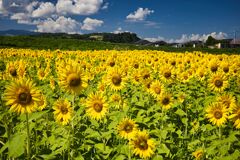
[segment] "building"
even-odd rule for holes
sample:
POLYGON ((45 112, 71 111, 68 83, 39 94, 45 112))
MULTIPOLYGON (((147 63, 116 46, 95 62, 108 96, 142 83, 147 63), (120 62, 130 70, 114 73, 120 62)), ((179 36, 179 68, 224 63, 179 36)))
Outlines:
POLYGON ((240 47, 240 39, 234 39, 236 40, 232 40, 230 43, 231 48, 235 48, 240 47))

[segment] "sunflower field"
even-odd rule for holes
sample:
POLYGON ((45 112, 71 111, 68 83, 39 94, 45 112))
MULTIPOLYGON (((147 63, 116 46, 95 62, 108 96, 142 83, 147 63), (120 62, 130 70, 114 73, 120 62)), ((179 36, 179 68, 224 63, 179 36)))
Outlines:
POLYGON ((160 51, 146 50, 121 51, 111 50, 89 51, 75 51, 15 49, 0 49, 0 160, 15 159, 41 160, 45 159, 68 160, 126 160, 148 159, 157 160, 189 160, 193 159, 202 160, 240 160, 240 55, 216 55, 198 52, 173 53, 160 51))

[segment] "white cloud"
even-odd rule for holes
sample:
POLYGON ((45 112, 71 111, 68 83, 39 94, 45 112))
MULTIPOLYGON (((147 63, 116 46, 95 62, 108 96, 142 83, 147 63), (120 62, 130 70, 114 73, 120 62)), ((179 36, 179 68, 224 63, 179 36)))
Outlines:
POLYGON ((106 2, 101 9, 104 10, 108 9, 109 4, 110 3, 106 2))
POLYGON ((111 33, 117 34, 126 32, 130 32, 128 31, 122 31, 124 30, 120 27, 119 27, 114 31, 111 33))
POLYGON ((15 3, 14 1, 10 6, 13 7, 19 7, 20 5, 15 3))
POLYGON ((0 16, 2 14, 3 15, 7 15, 7 11, 4 9, 2 0, 0 0, 0 16))
POLYGON ((80 28, 83 30, 94 30, 96 28, 101 26, 104 22, 102 20, 92 19, 87 17, 83 22, 83 26, 80 28))
POLYGON ((127 20, 132 21, 141 21, 145 20, 146 17, 152 13, 154 13, 154 10, 149 10, 148 8, 142 9, 144 8, 138 8, 137 11, 133 12, 135 13, 130 13, 126 18, 127 20))
POLYGON ((55 20, 51 18, 49 18, 42 22, 37 25, 37 31, 40 32, 57 33, 79 33, 79 32, 81 25, 80 23, 73 19, 64 17, 65 16, 60 16, 59 18, 55 20))
POLYGON ((170 43, 185 43, 191 41, 201 41, 205 42, 208 38, 210 36, 211 36, 216 39, 223 39, 227 38, 228 35, 226 33, 222 32, 216 33, 218 32, 213 32, 209 34, 192 34, 190 35, 184 34, 180 37, 182 38, 176 39, 165 39, 164 37, 160 37, 160 36, 156 38, 145 38, 143 39, 147 40, 151 42, 154 42, 162 40, 167 42, 170 43))
POLYGON ((207 37, 211 36, 216 39, 223 39, 227 37, 227 34, 222 32, 216 33, 218 32, 213 32, 209 34, 202 34, 204 35, 197 34, 193 34, 189 35, 183 34, 180 39, 172 40, 170 41, 175 41, 177 43, 183 43, 191 41, 204 41, 204 42, 209 38, 207 37))
POLYGON ((28 14, 24 13, 16 13, 12 15, 11 15, 10 19, 13 20, 17 20, 17 23, 22 24, 32 24, 31 20, 28 14))
POLYGON ((158 38, 145 38, 143 39, 147 40, 151 42, 164 41, 165 41, 165 38, 160 36, 156 37, 158 38))
POLYGON ((60 14, 71 14, 84 15, 88 15, 96 13, 100 9, 103 2, 103 0, 58 0, 57 4, 56 5, 57 12, 60 14))
POLYGON ((40 2, 34 1, 33 2, 29 4, 26 6, 26 10, 28 13, 32 13, 34 9, 39 3, 40 2))
POLYGON ((55 12, 55 8, 54 4, 50 3, 51 2, 47 2, 45 3, 41 3, 39 7, 35 10, 32 12, 32 17, 36 18, 39 17, 45 17, 54 13, 55 12))

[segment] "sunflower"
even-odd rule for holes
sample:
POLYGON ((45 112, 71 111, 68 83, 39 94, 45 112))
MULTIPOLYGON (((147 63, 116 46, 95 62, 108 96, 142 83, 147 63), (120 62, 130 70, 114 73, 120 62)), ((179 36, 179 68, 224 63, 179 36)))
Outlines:
POLYGON ((120 94, 116 93, 112 95, 111 95, 110 99, 113 106, 117 109, 121 108, 125 106, 125 103, 123 99, 120 94))
POLYGON ((9 77, 13 78, 17 78, 18 76, 18 71, 17 67, 18 69, 17 65, 18 66, 16 62, 8 62, 6 69, 7 67, 7 70, 6 70, 9 77))
POLYGON ((118 91, 124 88, 126 83, 126 76, 125 78, 121 70, 117 68, 112 68, 114 69, 110 69, 107 74, 106 80, 106 84, 110 87, 110 89, 114 91, 118 91))
POLYGON ((215 58, 213 59, 209 62, 209 68, 211 73, 216 73, 218 71, 219 65, 218 59, 215 58))
POLYGON ((163 93, 159 98, 160 105, 161 105, 163 109, 167 110, 170 109, 173 103, 173 98, 171 94, 167 93, 163 93))
POLYGON ((62 99, 58 99, 54 104, 53 108, 54 110, 54 116, 56 121, 63 125, 64 125, 68 124, 72 116, 73 112, 73 110, 69 101, 65 99, 66 100, 62 99))
POLYGON ((228 87, 228 82, 223 74, 217 73, 218 74, 213 74, 210 79, 209 81, 209 85, 210 89, 217 92, 221 92, 226 88, 228 87))
POLYGON ((134 154, 137 155, 141 158, 145 159, 149 158, 154 154, 155 146, 154 140, 150 138, 149 137, 148 132, 144 130, 145 131, 138 131, 135 135, 133 139, 131 139, 129 143, 131 148, 132 149, 134 154))
POLYGON ((130 139, 134 138, 134 137, 138 130, 137 131, 137 126, 134 121, 128 118, 124 118, 119 124, 117 127, 119 135, 123 138, 126 139, 130 139))
POLYGON ((6 105, 11 105, 10 110, 19 113, 31 113, 37 109, 38 103, 40 100, 41 95, 40 92, 35 86, 32 81, 28 80, 20 79, 22 80, 18 80, 14 81, 7 86, 4 95, 4 100, 6 101, 6 105))
POLYGON ((146 81, 144 80, 151 79, 152 78, 151 71, 149 68, 145 67, 146 68, 142 68, 140 72, 141 77, 141 81, 146 81))
POLYGON ((230 94, 224 94, 218 97, 217 98, 217 102, 218 102, 226 106, 227 110, 228 108, 230 112, 232 110, 236 107, 236 102, 235 97, 230 94))
POLYGON ((161 67, 160 72, 161 76, 161 80, 165 82, 171 82, 173 80, 174 76, 174 71, 172 66, 170 65, 163 65, 165 66, 161 67))
POLYGON ((91 93, 86 101, 86 112, 89 117, 94 119, 99 120, 106 116, 106 114, 108 110, 108 104, 106 102, 106 98, 102 93, 98 92, 96 93, 91 93))
POLYGON ((38 108, 41 112, 45 107, 46 109, 47 103, 47 101, 45 96, 41 95, 40 100, 38 103, 38 108))
POLYGON ((227 120, 228 114, 228 110, 225 105, 224 105, 220 103, 214 103, 210 105, 209 105, 206 110, 207 113, 206 116, 212 124, 217 125, 219 127, 223 125, 227 120))
POLYGON ((200 149, 198 149, 194 152, 191 154, 196 158, 194 159, 199 160, 203 157, 204 151, 201 147, 200 149))
POLYGON ((159 80, 155 80, 157 81, 153 81, 150 86, 150 90, 149 88, 150 93, 153 97, 157 98, 163 93, 164 89, 163 85, 161 84, 159 80))
POLYGON ((131 78, 130 78, 132 83, 138 85, 140 82, 141 78, 141 74, 139 70, 134 70, 131 74, 131 78))
POLYGON ((74 94, 79 94, 86 88, 88 84, 87 85, 87 80, 85 76, 83 75, 83 71, 81 69, 76 63, 72 63, 67 65, 66 68, 60 68, 59 77, 60 85, 68 92, 74 94))
POLYGON ((47 76, 49 74, 45 71, 47 70, 42 69, 39 69, 37 75, 38 75, 38 79, 40 80, 44 80, 47 76))
POLYGON ((240 128, 240 104, 238 104, 237 107, 235 107, 232 111, 232 113, 229 117, 230 120, 231 118, 234 122, 234 126, 238 129, 240 128))

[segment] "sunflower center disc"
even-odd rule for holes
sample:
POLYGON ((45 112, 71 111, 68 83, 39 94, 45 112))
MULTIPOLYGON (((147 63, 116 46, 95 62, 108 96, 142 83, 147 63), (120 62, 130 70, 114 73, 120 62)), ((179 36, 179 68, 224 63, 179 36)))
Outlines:
POLYGON ((115 76, 113 76, 112 81, 114 85, 120 85, 120 84, 122 81, 121 76, 117 75, 115 76))
POLYGON ((161 90, 158 86, 157 88, 156 86, 155 91, 156 94, 160 94, 161 90))
POLYGON ((150 74, 146 74, 142 77, 145 79, 148 79, 150 76, 150 74))
POLYGON ((10 73, 13 77, 17 76, 17 72, 16 69, 12 69, 11 68, 10 73))
POLYGON ((20 93, 18 97, 19 103, 25 105, 30 103, 32 99, 32 97, 30 93, 28 92, 24 92, 20 93))
POLYGON ((171 76, 171 72, 165 72, 164 75, 165 78, 170 78, 171 76))
POLYGON ((79 86, 81 82, 81 79, 79 78, 74 78, 70 80, 70 86, 75 87, 79 86))
POLYGON ((217 66, 212 66, 211 69, 212 72, 216 72, 218 68, 217 66))
POLYGON ((133 130, 133 126, 131 124, 127 124, 126 126, 125 124, 124 131, 128 133, 129 133, 133 130))
POLYGON ((93 106, 95 111, 99 113, 100 112, 101 112, 103 107, 102 104, 98 103, 95 103, 94 106, 93 106))
POLYGON ((68 112, 68 111, 67 107, 63 106, 62 105, 60 109, 62 114, 67 114, 68 112))
POLYGON ((222 87, 223 83, 221 80, 216 80, 215 82, 215 86, 218 87, 222 87))
POLYGON ((162 101, 163 104, 165 105, 169 104, 169 98, 164 98, 162 101))
POLYGON ((134 64, 134 68, 136 69, 140 67, 139 66, 136 62, 136 64, 134 64))
POLYGON ((171 65, 175 66, 176 64, 176 62, 174 61, 170 63, 172 64, 171 65))
POLYGON ((214 116, 217 120, 218 119, 222 118, 222 112, 218 111, 217 110, 214 114, 214 116))
POLYGON ((139 144, 139 148, 142 150, 147 150, 148 148, 147 140, 143 139, 145 140, 140 140, 139 144))
POLYGON ((114 60, 113 62, 110 62, 110 66, 113 67, 115 64, 114 60))
POLYGON ((227 73, 229 72, 229 68, 228 67, 224 67, 223 70, 226 74, 227 73))

